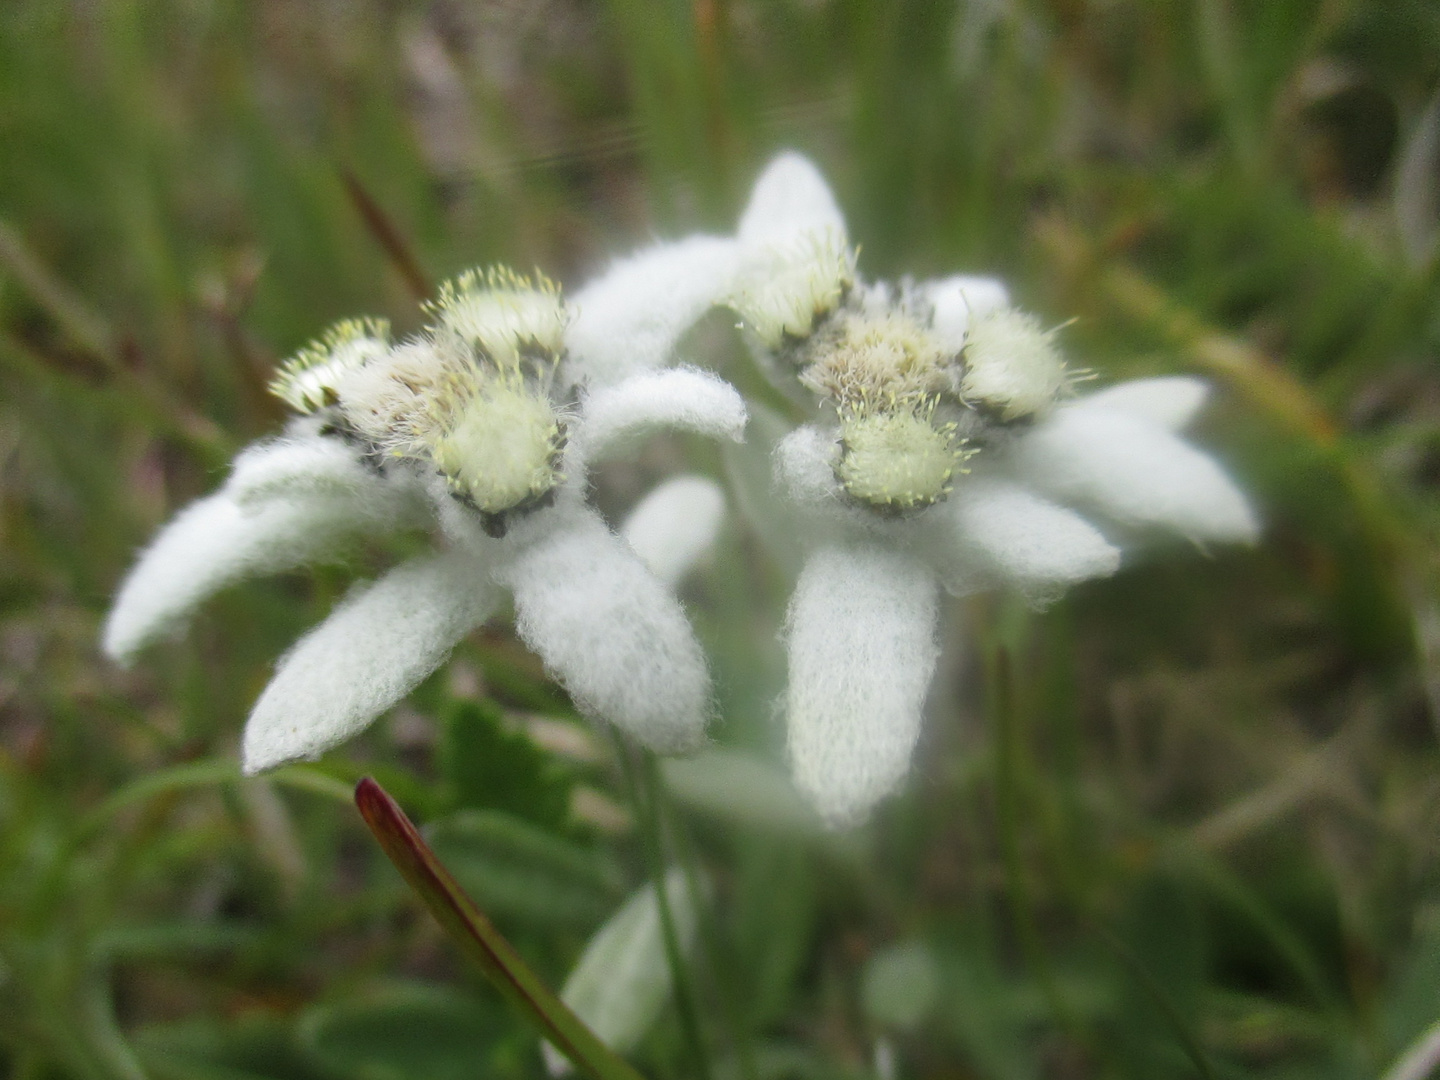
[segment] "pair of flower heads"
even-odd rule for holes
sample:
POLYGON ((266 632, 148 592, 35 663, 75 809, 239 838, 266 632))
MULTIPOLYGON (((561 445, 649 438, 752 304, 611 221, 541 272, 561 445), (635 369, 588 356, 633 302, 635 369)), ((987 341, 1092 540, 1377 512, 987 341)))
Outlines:
POLYGON ((125 662, 215 592, 241 578, 321 560, 360 538, 427 529, 436 545, 356 589, 286 654, 249 716, 242 745, 247 773, 320 754, 363 729, 445 661, 455 643, 513 597, 517 632, 583 710, 660 753, 682 753, 702 745, 712 700, 707 664, 673 588, 715 538, 724 500, 713 481, 686 475, 661 483, 614 531, 586 501, 589 466, 663 427, 737 441, 745 437, 747 406, 733 387, 708 372, 672 364, 678 340, 711 307, 729 306, 760 365, 813 416, 773 446, 774 485, 807 552, 786 617, 788 754, 795 782, 831 825, 856 824, 906 777, 935 664, 939 596, 1011 586, 1040 601, 1119 567, 1122 547, 1164 530, 1198 543, 1255 540, 1259 526, 1245 498, 1219 466, 1178 435, 1204 402, 1206 385, 1184 376, 1139 380, 1081 395, 1049 329, 1012 305, 999 281, 968 276, 896 284, 864 281, 832 193, 807 159, 784 153, 761 174, 734 237, 697 236, 641 250, 568 298, 548 279, 497 269, 467 274, 442 288, 421 334, 397 343, 381 321, 345 322, 286 364, 271 387, 296 413, 283 434, 244 450, 221 489, 187 508, 157 536, 124 583, 104 631, 107 652, 125 662))

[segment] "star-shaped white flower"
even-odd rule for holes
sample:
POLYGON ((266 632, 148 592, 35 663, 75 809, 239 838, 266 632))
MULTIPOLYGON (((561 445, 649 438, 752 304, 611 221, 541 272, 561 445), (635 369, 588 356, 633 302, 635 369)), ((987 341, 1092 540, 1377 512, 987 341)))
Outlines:
POLYGON ((1207 385, 1189 377, 1146 378, 1078 397, 1049 331, 1011 306, 1004 286, 992 279, 958 276, 923 283, 871 284, 859 280, 841 214, 820 174, 806 159, 790 153, 775 160, 760 178, 738 228, 745 267, 730 301, 748 340, 777 383, 816 406, 816 419, 783 437, 774 453, 777 482, 807 524, 808 553, 788 611, 788 750, 796 782, 832 825, 854 824, 904 781, 938 654, 935 638, 940 587, 958 596, 997 586, 1013 586, 1038 601, 1054 598, 1074 583, 1116 572, 1123 548, 1158 532, 1177 533, 1195 543, 1256 540, 1260 527, 1245 498, 1215 461, 1178 437, 1205 400, 1207 385))
POLYGON ((442 663, 458 640, 493 614, 507 589, 514 597, 517 631, 582 708, 660 752, 684 751, 701 741, 710 707, 710 681, 702 652, 671 588, 714 534, 722 508, 717 488, 698 478, 671 481, 643 502, 617 537, 585 500, 589 465, 661 427, 738 440, 746 423, 745 405, 730 385, 697 369, 664 369, 679 335, 723 293, 736 265, 736 242, 702 237, 656 247, 619 263, 566 304, 553 284, 500 271, 468 274, 444 289, 424 335, 393 345, 383 323, 345 323, 285 367, 273 389, 300 413, 283 435, 244 450, 222 489, 185 509, 144 552, 121 588, 104 630, 104 649, 122 663, 179 623, 206 597, 243 578, 323 560, 358 538, 426 528, 437 535, 437 550, 410 559, 352 592, 284 656, 246 723, 242 749, 247 774, 318 755, 362 730, 442 663))

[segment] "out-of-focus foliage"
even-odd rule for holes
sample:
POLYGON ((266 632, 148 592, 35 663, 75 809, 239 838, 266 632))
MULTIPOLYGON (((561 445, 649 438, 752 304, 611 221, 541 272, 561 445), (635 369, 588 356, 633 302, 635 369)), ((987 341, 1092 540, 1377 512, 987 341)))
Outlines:
MULTIPOLYGON (((97 624, 135 549, 180 505, 213 487, 234 448, 279 423, 264 386, 273 364, 340 316, 375 313, 411 330, 428 283, 470 265, 503 261, 574 282, 653 233, 729 228, 751 177, 777 148, 805 149, 834 181, 871 274, 994 271, 1063 331, 1071 356, 1101 377, 1199 370, 1222 390, 1201 435, 1252 493, 1268 529, 1255 552, 1165 552, 1036 614, 1002 596, 954 607, 917 775, 859 836, 835 837, 757 812, 743 792, 765 769, 741 765, 735 798, 677 772, 667 840, 714 883, 691 990, 716 1078, 851 1076, 1352 1078, 1379 1076, 1440 1017, 1440 169, 1440 9, 1419 0, 961 0, 957 3, 503 0, 463 2, 9 0, 0 11, 0 1069, 17 1078, 272 1080, 543 1075, 536 1041, 460 963, 369 842, 346 800, 349 780, 371 770, 412 810, 518 948, 557 987, 590 935, 647 873, 616 759, 500 622, 462 645, 453 663, 370 735, 316 766, 242 782, 234 765, 239 727, 275 656, 340 595, 349 571, 250 584, 211 603, 187 634, 121 673, 98 658, 97 624), (935 983, 920 1007, 910 970, 935 983)), ((720 744, 778 763, 779 627, 794 561, 740 515, 686 596, 718 674, 720 744)), ((615 514, 679 465, 723 473, 714 451, 672 439, 599 476, 600 503, 615 514)), ((762 401, 769 396, 720 315, 695 332, 691 354, 728 358, 725 374, 762 401)), ((673 1008, 637 1054, 650 1076, 694 1074, 673 1008)))

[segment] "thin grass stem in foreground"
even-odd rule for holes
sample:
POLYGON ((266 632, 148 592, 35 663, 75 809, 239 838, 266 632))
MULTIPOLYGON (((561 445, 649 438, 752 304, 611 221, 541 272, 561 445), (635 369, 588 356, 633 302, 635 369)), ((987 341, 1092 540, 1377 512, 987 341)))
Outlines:
POLYGON ((613 1052, 543 983, 448 872, 395 801, 373 778, 365 777, 355 787, 355 802, 362 816, 390 860, 450 936, 500 991, 579 1072, 595 1080, 642 1080, 641 1074, 613 1052))

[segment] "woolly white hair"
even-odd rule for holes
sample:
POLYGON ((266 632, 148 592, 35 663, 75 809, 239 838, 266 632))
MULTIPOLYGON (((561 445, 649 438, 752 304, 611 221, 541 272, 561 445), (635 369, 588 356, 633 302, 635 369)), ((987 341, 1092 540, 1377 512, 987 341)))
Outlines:
MULTIPOLYGON (((697 479, 664 492, 628 525, 633 548, 583 505, 589 463, 662 426, 738 439, 747 417, 740 395, 717 378, 694 370, 658 371, 686 327, 728 289, 739 249, 733 240, 695 238, 637 254, 579 293, 583 306, 572 322, 549 287, 495 271, 483 278, 510 291, 475 304, 463 277, 428 336, 390 349, 387 339, 342 373, 345 377, 295 402, 314 415, 292 426, 287 436, 244 451, 225 487, 182 512, 155 540, 124 584, 106 626, 105 648, 125 660, 214 591, 243 577, 326 557, 349 536, 382 534, 413 525, 439 528, 443 551, 404 562, 371 585, 358 587, 284 658, 251 714, 244 738, 245 769, 252 773, 295 758, 313 757, 363 728, 445 660, 455 642, 495 610, 502 585, 514 589, 519 631, 587 712, 613 722, 658 751, 688 749, 701 742, 710 707, 710 674, 680 604, 644 560, 674 583, 708 547, 721 516, 716 493, 697 479), (434 397, 462 382, 455 367, 476 364, 466 349, 447 347, 467 333, 517 367, 532 341, 557 352, 564 331, 567 383, 586 390, 579 405, 549 402, 571 438, 552 498, 516 512, 503 541, 486 535, 487 524, 453 497, 445 479, 384 453, 408 453, 433 420, 434 397)), ((354 323, 334 331, 300 360, 326 361, 319 351, 379 324, 354 323)))
POLYGON ((1076 512, 1050 502, 1016 484, 989 477, 973 477, 962 480, 954 497, 944 504, 940 512, 950 519, 956 548, 968 551, 990 571, 989 580, 1011 583, 1030 596, 1039 599, 1052 598, 1070 584, 1113 574, 1120 566, 1120 552, 1097 529, 1076 512))
POLYGON ((1128 381, 1094 391, 1073 406, 1062 406, 1062 411, 1068 408, 1105 409, 1129 415, 1158 425, 1172 432, 1180 432, 1194 419, 1209 397, 1209 384, 1200 379, 1187 376, 1162 376, 1128 381))
POLYGON ((339 440, 296 435, 261 442, 245 449, 237 456, 225 487, 229 495, 240 505, 257 507, 274 497, 304 497, 313 495, 349 497, 361 501, 372 495, 377 485, 377 472, 357 460, 353 449, 339 440))
POLYGON ((816 167, 804 156, 794 152, 783 152, 769 163, 755 184, 749 201, 740 218, 737 233, 740 243, 748 247, 807 232, 818 234, 833 233, 843 237, 846 231, 844 218, 825 180, 816 167))
POLYGON ((1065 409, 1017 442, 1013 449, 1014 464, 1036 488, 1061 500, 1091 506, 1121 524, 1172 530, 1198 543, 1209 541, 1253 543, 1259 537, 1260 525, 1247 500, 1212 457, 1197 450, 1161 426, 1134 415, 1091 403, 1090 407, 1065 409))
POLYGON ((362 730, 377 716, 406 695, 448 657, 456 641, 488 618, 499 600, 499 592, 491 582, 485 560, 468 550, 418 557, 398 566, 373 584, 357 586, 330 617, 300 640, 279 662, 277 672, 253 708, 243 736, 243 768, 249 775, 297 758, 314 758, 362 730))
POLYGON ((706 436, 737 441, 742 438, 747 416, 744 401, 729 384, 709 373, 684 367, 635 375, 616 386, 603 386, 591 392, 584 401, 583 422, 573 430, 567 465, 573 469, 592 456, 624 450, 630 443, 663 428, 686 430, 706 436))
POLYGON ((671 478, 657 486, 633 508, 622 526, 621 535, 654 575, 673 589, 712 548, 725 515, 725 497, 718 484, 703 476, 685 475, 671 478))
POLYGON ((142 648, 180 625, 195 607, 229 585, 258 574, 278 572, 336 555, 353 538, 384 535, 424 523, 426 514, 420 494, 408 478, 387 479, 351 460, 341 462, 328 446, 319 450, 312 442, 284 439, 253 447, 239 458, 229 482, 219 491, 190 505, 162 530, 141 555, 125 580, 106 621, 102 641, 107 655, 128 664, 142 648))
POLYGON ((679 336, 729 290, 739 266, 739 247, 733 240, 696 235, 681 241, 659 245, 615 264, 597 280, 574 295, 571 305, 575 314, 566 336, 573 375, 589 380, 593 386, 608 385, 638 371, 658 367, 667 362, 679 336))
POLYGON ((970 321, 966 336, 965 365, 960 392, 968 399, 994 408, 1007 420, 1038 415, 1048 411, 1069 384, 1064 362, 1053 342, 1053 334, 1043 330, 1037 318, 1013 308, 1003 307, 993 309, 970 321))
POLYGON ((519 550, 512 560, 497 569, 497 577, 514 591, 517 631, 586 712, 609 720, 650 747, 666 753, 690 751, 701 742, 710 707, 710 682, 703 654, 674 595, 592 511, 577 510, 566 528, 551 530, 519 550))
POLYGON ((993 311, 1010 305, 1009 294, 1003 283, 991 278, 967 275, 957 275, 926 283, 921 292, 933 307, 931 331, 948 351, 959 352, 965 345, 967 332, 973 321, 993 311))
POLYGON ((787 622, 789 685, 787 696, 788 747, 796 782, 831 825, 851 825, 904 780, 918 735, 924 702, 939 651, 934 638, 938 592, 933 572, 920 562, 898 551, 872 546, 822 547, 809 557, 792 596, 787 622))

